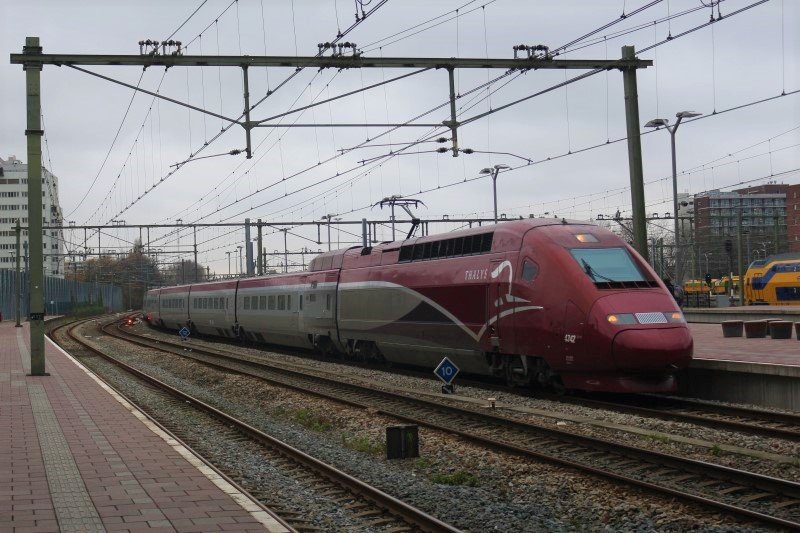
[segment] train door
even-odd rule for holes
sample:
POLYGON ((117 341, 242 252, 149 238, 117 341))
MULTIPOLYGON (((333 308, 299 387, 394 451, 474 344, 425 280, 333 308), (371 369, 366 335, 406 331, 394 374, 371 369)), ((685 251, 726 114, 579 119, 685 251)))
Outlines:
POLYGON ((504 258, 491 261, 488 279, 487 317, 488 321, 488 336, 490 346, 499 351, 508 351, 512 349, 514 344, 513 333, 513 314, 514 300, 511 294, 513 275, 513 264, 504 258))

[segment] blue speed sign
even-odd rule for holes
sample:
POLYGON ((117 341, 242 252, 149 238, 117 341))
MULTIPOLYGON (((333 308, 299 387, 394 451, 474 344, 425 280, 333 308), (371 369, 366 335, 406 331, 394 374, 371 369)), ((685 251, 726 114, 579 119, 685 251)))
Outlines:
POLYGON ((446 357, 445 356, 434 371, 434 374, 447 385, 450 385, 460 370, 455 364, 446 357))

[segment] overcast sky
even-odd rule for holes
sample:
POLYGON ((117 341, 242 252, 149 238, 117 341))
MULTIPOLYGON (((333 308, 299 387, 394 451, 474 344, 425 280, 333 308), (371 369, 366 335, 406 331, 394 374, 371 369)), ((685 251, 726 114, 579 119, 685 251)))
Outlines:
MULTIPOLYGON (((425 201, 415 214, 423 218, 492 216, 491 178, 476 179, 483 167, 498 164, 520 167, 498 178, 499 212, 510 216, 547 214, 582 219, 631 210, 626 142, 580 151, 626 136, 622 76, 616 71, 595 75, 473 122, 459 130, 459 146, 482 152, 453 157, 433 150, 448 143, 405 144, 441 130, 409 126, 374 139, 387 128, 261 128, 253 133, 254 157, 228 156, 192 161, 167 177, 173 166, 210 142, 199 156, 244 148, 244 132, 238 125, 220 136, 221 120, 138 93, 131 102, 131 90, 65 67, 46 66, 42 74, 42 106, 47 140, 44 162, 60 179, 61 205, 68 221, 97 224, 120 218, 128 223, 217 222, 317 220, 330 213, 347 220, 388 217, 387 211, 368 207, 393 193, 425 201), (402 155, 376 161, 371 158, 406 148, 402 155), (366 142, 382 146, 339 152, 366 142), (121 123, 122 127, 107 161, 103 163, 121 123)), ((707 117, 681 126, 677 135, 679 190, 694 193, 747 181, 800 183, 800 93, 727 112, 723 111, 800 89, 800 2, 773 0, 733 16, 755 0, 728 0, 721 3, 721 21, 640 54, 656 66, 638 72, 640 124, 690 109, 707 117)), ((544 44, 556 49, 616 19, 616 24, 578 43, 562 58, 617 59, 624 44, 641 49, 710 21, 710 8, 680 14, 702 5, 698 0, 668 0, 621 20, 648 1, 438 1, 390 0, 344 38, 359 45, 365 56, 484 57, 511 58, 514 44, 544 44), (388 39, 380 40, 439 16, 435 21, 388 39), (619 37, 620 30, 642 28, 619 37)), ((0 43, 5 54, 21 51, 25 36, 39 36, 45 53, 139 54, 138 40, 169 37, 200 4, 202 0, 159 2, 5 0, 0 15, 0 43)), ((310 55, 354 22, 354 1, 208 0, 175 35, 194 54, 239 54, 310 55)), ((403 123, 447 101, 447 72, 431 71, 283 118, 284 123, 403 123)), ((228 117, 238 117, 243 108, 241 74, 238 68, 156 68, 88 67, 98 73, 145 88, 228 117)), ((256 120, 409 72, 405 69, 369 69, 338 72, 307 69, 300 73, 252 111, 256 120)), ((507 76, 487 89, 469 92, 504 71, 458 71, 459 121, 565 81, 564 71, 547 70, 507 76)), ((26 161, 24 72, 6 61, 0 62, 0 158, 14 155, 26 161)), ((662 130, 642 136, 647 212, 672 212, 669 134, 662 130)), ((218 228, 197 231, 201 262, 222 274, 228 270, 226 254, 242 242, 243 232, 218 228)), ((293 73, 289 67, 251 70, 252 103, 293 73)), ((320 248, 315 227, 291 230, 289 249, 320 248)), ((155 247, 175 250, 178 240, 155 230, 150 235, 155 247)), ((419 118, 418 123, 439 123, 449 117, 447 106, 419 118)), ((269 234, 267 250, 283 250, 283 236, 269 234)), ((118 232, 117 236, 130 242, 139 231, 118 232)), ((183 230, 181 249, 192 243, 189 230, 183 230)), ((341 231, 339 243, 361 240, 341 231)), ((430 227, 432 232, 454 229, 444 224, 430 227)), ((103 248, 115 243, 104 235, 103 248)), ((82 234, 67 237, 82 244, 82 234)), ((392 237, 385 228, 379 238, 392 237)))

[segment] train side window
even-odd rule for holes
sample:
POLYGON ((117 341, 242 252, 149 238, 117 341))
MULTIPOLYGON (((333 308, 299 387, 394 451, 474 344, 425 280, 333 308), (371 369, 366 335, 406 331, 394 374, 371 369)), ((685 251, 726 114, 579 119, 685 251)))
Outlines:
POLYGON ((291 295, 287 295, 286 298, 286 306, 287 310, 291 311, 291 295))
POLYGON ((311 293, 313 294, 308 295, 308 298, 310 302, 316 302, 316 294, 311 293))
POLYGON ((250 308, 250 297, 246 296, 244 298, 244 310, 249 310, 250 308))
POLYGON ((303 309, 303 296, 301 293, 299 296, 299 310, 302 311, 303 309))
POLYGON ((533 281, 537 277, 539 270, 538 265, 531 261, 526 260, 523 264, 522 277, 526 281, 533 281))
POLYGON ((267 299, 265 295, 261 295, 260 297, 259 295, 259 309, 262 310, 266 310, 266 299, 267 299))
POLYGON ((285 295, 278 295, 277 298, 278 310, 285 310, 285 295))
POLYGON ((274 310, 275 308, 275 295, 269 295, 268 298, 268 309, 270 310, 274 310))
POLYGON ((453 254, 453 255, 458 256, 462 255, 463 251, 464 238, 462 237, 455 239, 453 254))

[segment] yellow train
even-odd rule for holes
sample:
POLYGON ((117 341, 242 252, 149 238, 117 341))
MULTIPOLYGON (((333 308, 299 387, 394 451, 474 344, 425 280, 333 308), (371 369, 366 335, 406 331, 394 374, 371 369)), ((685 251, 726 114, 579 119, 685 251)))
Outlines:
POLYGON ((757 260, 751 263, 745 275, 745 305, 800 305, 800 253, 794 252, 774 255, 762 260, 757 260))
POLYGON ((731 294, 738 295, 738 285, 739 277, 734 275, 732 279, 728 276, 724 276, 720 279, 712 279, 710 285, 705 280, 691 280, 684 282, 684 293, 708 293, 718 295, 731 294))

